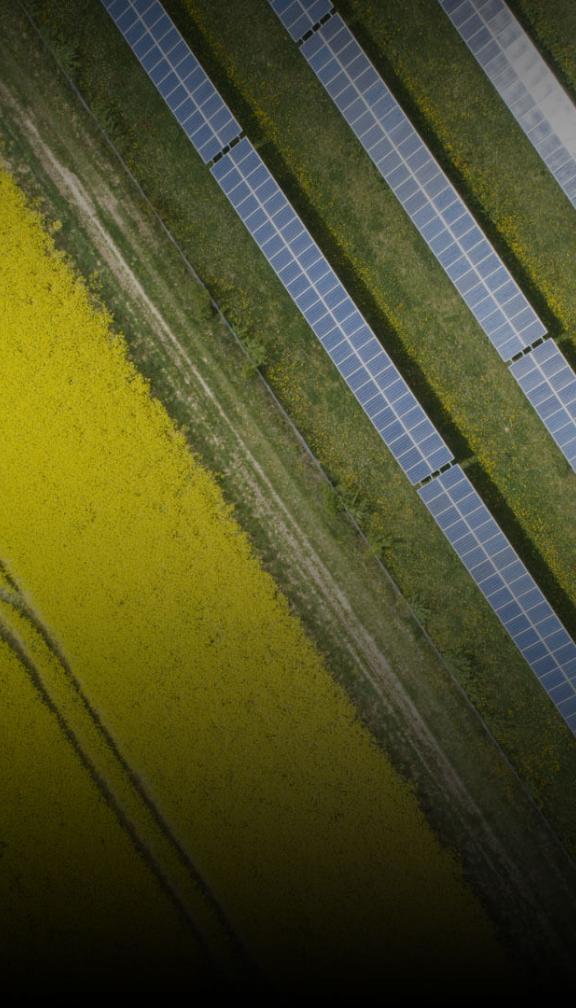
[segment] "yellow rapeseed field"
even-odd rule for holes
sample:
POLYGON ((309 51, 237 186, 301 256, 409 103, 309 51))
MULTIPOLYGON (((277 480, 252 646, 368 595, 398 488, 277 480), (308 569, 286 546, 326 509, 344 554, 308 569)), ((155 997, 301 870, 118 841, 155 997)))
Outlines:
POLYGON ((34 982, 71 993, 85 987, 97 990, 130 989, 136 977, 144 986, 162 981, 169 990, 175 976, 182 983, 184 962, 192 989, 202 967, 196 944, 157 884, 84 769, 47 706, 41 702, 22 664, 0 637, 0 735, 3 755, 0 761, 0 935, 0 963, 5 991, 17 987, 23 994, 34 982))
MULTIPOLYGON (((107 313, 95 309, 85 288, 7 173, 0 175, 1 480, 0 509, 0 558, 23 592, 28 605, 58 643, 94 708, 220 901, 230 921, 264 969, 293 989, 314 979, 361 985, 361 978, 444 977, 444 991, 459 984, 462 971, 507 972, 487 918, 464 883, 460 867, 433 835, 410 789, 373 742, 270 577, 263 571, 212 477, 191 455, 184 441, 127 358, 122 338, 112 333, 107 313)), ((70 909, 64 894, 76 888, 57 849, 70 804, 76 809, 68 842, 84 847, 88 879, 97 856, 90 841, 79 837, 83 822, 109 815, 96 800, 50 714, 40 706, 5 645, 0 652, 4 704, 2 731, 8 733, 11 766, 0 793, 12 806, 14 837, 21 836, 21 872, 30 879, 20 893, 25 932, 28 908, 43 890, 65 930, 70 909), (56 824, 46 781, 60 788, 56 824), (35 736, 34 746, 17 728, 24 719, 35 736)), ((117 871, 127 881, 137 869, 125 857, 117 871)), ((98 838, 108 830, 99 821, 92 832, 98 838)))

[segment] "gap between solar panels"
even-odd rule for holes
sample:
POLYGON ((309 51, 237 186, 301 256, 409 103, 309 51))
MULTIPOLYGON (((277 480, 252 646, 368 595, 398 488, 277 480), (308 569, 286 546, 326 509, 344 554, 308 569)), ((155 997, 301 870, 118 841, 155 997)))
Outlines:
MULTIPOLYGON (((576 375, 489 241, 409 119, 330 0, 268 0, 273 9, 385 181, 388 185, 518 384, 572 469, 576 472, 576 375), (534 351, 534 361, 529 365, 521 359, 534 351), (540 350, 544 339, 548 345, 546 351, 540 350)), ((470 6, 469 0, 444 0, 455 7, 470 6)), ((473 0, 478 7, 490 0, 473 0)))
MULTIPOLYGON (((572 731, 576 733, 576 646, 423 409, 277 183, 158 0, 101 0, 209 170, 373 425, 417 492, 572 731)), ((315 19, 327 0, 291 0, 304 10, 313 6, 315 19)))

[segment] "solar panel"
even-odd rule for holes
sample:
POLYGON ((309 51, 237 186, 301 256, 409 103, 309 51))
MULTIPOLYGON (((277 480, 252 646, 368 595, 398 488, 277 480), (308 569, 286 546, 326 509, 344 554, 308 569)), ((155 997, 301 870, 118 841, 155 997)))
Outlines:
POLYGON ((548 340, 511 365, 510 369, 518 383, 575 472, 576 470, 576 376, 562 353, 553 341, 548 340))
POLYGON ((245 137, 211 168, 212 173, 245 225, 385 443, 411 482, 417 483, 452 460, 452 454, 383 348, 250 142, 245 137))
POLYGON ((502 0, 439 0, 440 4, 559 185, 572 204, 576 207, 576 108, 520 24, 502 0))
POLYGON ((455 466, 418 490, 421 498, 504 627, 572 730, 576 732, 576 646, 522 562, 460 467, 455 466))
POLYGON ((302 53, 381 174, 388 184, 502 359, 507 361, 543 336, 546 329, 438 164, 340 16, 334 15, 301 45, 302 53))
POLYGON ((333 6, 332 0, 270 0, 271 5, 294 41, 298 41, 309 31, 327 14, 332 10, 333 6))
POLYGON ((235 138, 241 134, 242 130, 178 30, 158 0, 101 0, 105 7, 204 162, 208 163, 235 138))

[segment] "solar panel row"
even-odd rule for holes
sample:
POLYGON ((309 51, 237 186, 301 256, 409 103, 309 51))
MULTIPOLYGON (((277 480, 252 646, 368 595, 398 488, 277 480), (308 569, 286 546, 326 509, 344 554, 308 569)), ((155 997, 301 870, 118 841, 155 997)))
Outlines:
MULTIPOLYGON (((244 154, 249 150, 258 161, 261 175, 266 175, 266 189, 253 188, 247 178, 231 199, 252 234, 256 229, 256 221, 268 224, 281 248, 281 254, 272 254, 272 245, 261 246, 275 270, 411 482, 417 483, 453 459, 451 453, 351 300, 279 188, 249 143, 244 141, 212 171, 222 186, 228 165, 244 163, 244 154)), ((241 129, 209 79, 157 0, 103 0, 105 6, 205 162, 209 161, 232 139, 241 134, 241 129), (203 113, 203 124, 210 132, 197 132, 197 120, 189 133, 189 100, 194 101, 195 111, 203 113), (178 84, 173 88, 175 75, 181 76, 184 70, 189 74, 180 81, 189 88, 184 100, 178 84)), ((321 5, 312 5, 320 16, 321 5)), ((231 191, 231 175, 225 187, 231 191)))
POLYGON ((507 361, 543 336, 546 329, 436 161, 340 16, 335 15, 302 44, 302 53, 381 174, 386 181, 501 357, 507 361))
POLYGON ((158 0, 101 0, 105 7, 204 162, 208 163, 235 138, 242 133, 241 128, 158 0))
POLYGON ((576 108, 522 27, 502 0, 439 0, 442 7, 538 153, 572 204, 576 207, 576 108))
MULTIPOLYGON (((418 229, 501 357, 507 362, 545 335, 545 328, 452 186, 342 19, 336 13, 302 44, 301 50, 309 64, 418 229)), ((568 427, 558 439, 545 421, 547 428, 569 462, 574 466, 571 444, 576 437, 576 419, 564 412, 568 427)), ((549 393, 556 396, 558 412, 563 410, 562 398, 554 386, 549 393)), ((269 1, 284 23, 285 14, 273 0, 269 1)), ((313 0, 298 0, 308 7, 313 0)))
POLYGON ((547 340, 529 353, 510 366, 510 370, 542 421, 572 467, 576 472, 576 375, 558 347, 551 340, 547 340))
POLYGON ((453 456, 370 328, 251 143, 245 138, 211 168, 212 173, 286 289, 410 481, 415 484, 452 460, 453 456))
POLYGON ((270 0, 272 6, 282 21, 294 41, 298 41, 309 31, 327 14, 332 10, 333 5, 332 0, 270 0))
MULTIPOLYGON (((250 142, 244 138, 209 169, 377 430, 413 485, 453 461, 451 453, 396 369, 250 142)), ((459 466, 454 465, 444 474, 437 476, 417 491, 572 729, 576 732, 576 697, 573 692, 576 673, 576 647, 459 466)), ((153 6, 133 0, 127 6, 144 14, 153 6)), ((112 14, 118 14, 120 0, 101 0, 112 14)), ((557 373, 546 371, 547 360, 541 362, 546 378, 553 382, 557 373)))
POLYGON ((531 576, 460 467, 455 466, 421 488, 418 492, 430 512, 518 648, 572 730, 576 732, 576 646, 531 576))

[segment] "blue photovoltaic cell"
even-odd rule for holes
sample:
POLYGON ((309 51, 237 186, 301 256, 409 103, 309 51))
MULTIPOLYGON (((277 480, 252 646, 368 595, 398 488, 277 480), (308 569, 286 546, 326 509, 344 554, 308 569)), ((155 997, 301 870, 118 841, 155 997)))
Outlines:
POLYGON ((243 131, 158 0, 101 0, 105 7, 204 162, 208 163, 225 147, 243 131))
POLYGON ((576 470, 576 375, 555 343, 548 340, 511 365, 510 369, 518 383, 575 472, 576 470))
POLYGON ((319 22, 321 18, 330 12, 333 6, 332 0, 270 0, 271 5, 294 41, 298 41, 319 22))
POLYGON ((576 108, 518 21, 503 0, 439 0, 440 4, 538 153, 572 204, 576 208, 576 108))
POLYGON ((245 225, 396 460, 412 483, 417 483, 452 460, 452 454, 399 373, 250 142, 244 138, 210 170, 245 225))
POLYGON ((576 733, 576 645, 460 467, 455 466, 417 491, 428 509, 520 651, 572 730, 576 733))
POLYGON ((440 167, 340 16, 335 15, 302 44, 302 53, 458 291, 499 355, 507 362, 546 333, 544 326, 440 167))

